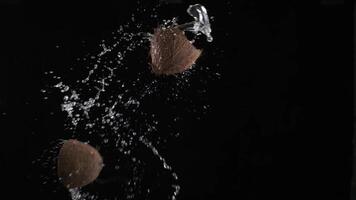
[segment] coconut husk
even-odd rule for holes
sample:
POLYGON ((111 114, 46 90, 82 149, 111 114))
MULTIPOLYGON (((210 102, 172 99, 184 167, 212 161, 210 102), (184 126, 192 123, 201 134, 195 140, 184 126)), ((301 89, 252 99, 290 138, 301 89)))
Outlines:
POLYGON ((174 74, 181 73, 190 68, 196 61, 201 54, 201 50, 198 49, 188 40, 183 31, 176 27, 171 28, 156 28, 153 35, 151 39, 151 46, 150 50, 151 64, 151 68, 153 73, 159 75, 170 75, 174 74))
POLYGON ((60 150, 57 160, 57 172, 58 176, 62 181, 64 185, 68 188, 75 188, 84 186, 94 181, 98 176, 103 166, 103 160, 101 156, 97 150, 91 146, 87 144, 72 139, 64 142, 60 150))

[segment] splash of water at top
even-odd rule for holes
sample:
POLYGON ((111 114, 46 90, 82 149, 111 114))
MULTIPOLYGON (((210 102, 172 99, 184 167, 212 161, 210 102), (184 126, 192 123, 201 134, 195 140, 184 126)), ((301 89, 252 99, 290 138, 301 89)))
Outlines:
POLYGON ((213 41, 213 37, 211 35, 211 28, 208 15, 207 10, 203 5, 199 4, 194 4, 196 5, 190 5, 187 10, 187 13, 195 19, 195 21, 180 25, 180 28, 186 31, 189 31, 195 33, 193 34, 198 34, 203 33, 207 38, 208 43, 213 41))

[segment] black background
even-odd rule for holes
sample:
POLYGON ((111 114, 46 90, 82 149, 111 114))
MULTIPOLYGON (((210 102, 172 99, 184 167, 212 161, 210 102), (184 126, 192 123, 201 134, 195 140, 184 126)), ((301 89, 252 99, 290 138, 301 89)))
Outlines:
MULTIPOLYGON (((270 198, 293 199, 297 197, 317 199, 328 197, 335 199, 349 199, 351 178, 352 146, 352 68, 347 64, 351 57, 349 49, 353 43, 345 40, 352 37, 349 21, 353 6, 334 1, 317 1, 305 3, 284 0, 270 1, 245 0, 237 1, 184 1, 180 4, 165 5, 172 16, 182 14, 190 3, 203 3, 214 18, 213 26, 214 46, 220 51, 216 53, 220 66, 221 80, 207 83, 209 102, 213 109, 200 120, 193 120, 181 127, 185 130, 181 138, 166 149, 180 177, 182 189, 179 199, 263 199, 270 198)), ((80 46, 82 40, 90 41, 93 46, 130 17, 137 3, 129 1, 116 1, 106 2, 96 1, 71 3, 61 1, 29 2, 19 1, 0 1, 1 39, 0 88, 1 134, 0 145, 1 199, 55 199, 56 195, 41 191, 41 185, 28 177, 35 176, 30 163, 51 140, 63 134, 63 116, 48 118, 49 107, 59 105, 59 101, 52 105, 44 104, 40 92, 46 83, 42 73, 49 70, 60 71, 76 57, 86 54, 89 49, 80 46), (59 54, 64 57, 60 60, 51 56, 59 54), (56 45, 61 45, 60 50, 56 49, 56 45), (53 60, 57 62, 49 66, 53 60)), ((212 55, 201 62, 209 63, 212 55)))

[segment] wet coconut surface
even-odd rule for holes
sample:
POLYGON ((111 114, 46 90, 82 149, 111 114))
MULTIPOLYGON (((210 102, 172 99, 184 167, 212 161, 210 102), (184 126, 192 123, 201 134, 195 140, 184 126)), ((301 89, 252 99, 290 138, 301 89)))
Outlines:
POLYGON ((91 146, 87 144, 72 139, 64 142, 60 150, 57 160, 57 170, 58 176, 62 181, 64 185, 68 188, 75 188, 84 186, 94 181, 98 177, 103 166, 103 160, 101 156, 97 150, 91 146))

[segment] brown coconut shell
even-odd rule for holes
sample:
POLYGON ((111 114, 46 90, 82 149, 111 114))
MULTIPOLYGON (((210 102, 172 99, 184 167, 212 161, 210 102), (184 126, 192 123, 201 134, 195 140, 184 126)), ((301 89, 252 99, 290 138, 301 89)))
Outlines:
POLYGON ((64 185, 68 188, 75 188, 84 186, 94 181, 98 176, 103 166, 103 160, 101 156, 97 150, 91 146, 87 144, 72 139, 64 142, 60 150, 57 160, 57 172, 58 176, 62 181, 64 185))
POLYGON ((194 64, 201 54, 201 50, 195 48, 192 43, 188 40, 183 31, 176 27, 171 28, 156 28, 153 35, 151 39, 151 43, 150 52, 152 72, 158 75, 170 75, 180 73, 190 68, 194 64))

